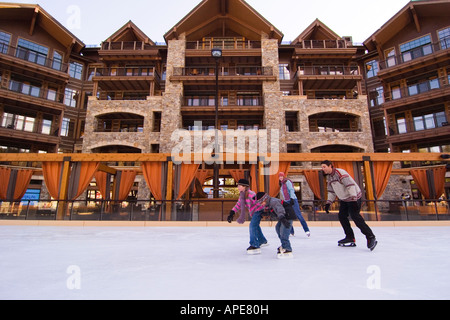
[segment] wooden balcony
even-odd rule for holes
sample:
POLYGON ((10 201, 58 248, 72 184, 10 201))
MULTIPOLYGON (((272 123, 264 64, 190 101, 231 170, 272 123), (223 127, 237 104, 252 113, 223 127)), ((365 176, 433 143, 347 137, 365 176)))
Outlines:
MULTIPOLYGON (((40 90, 39 95, 33 95, 29 93, 23 93, 19 91, 4 88, 0 88, 0 101, 11 105, 22 106, 29 109, 40 110, 43 108, 52 110, 58 114, 62 112, 66 107, 64 103, 64 94, 58 94, 50 99, 48 90, 40 90)), ((8 84, 8 88, 10 87, 8 84)))
POLYGON ((343 40, 303 40, 295 45, 295 51, 294 56, 296 59, 315 58, 335 58, 350 59, 357 53, 357 48, 350 46, 347 41, 343 40))
POLYGON ((7 139, 11 141, 20 141, 25 142, 40 143, 52 145, 58 145, 61 139, 57 136, 43 134, 25 131, 17 130, 6 128, 0 127, 0 138, 7 139))
POLYGON ((332 89, 351 90, 355 88, 363 79, 363 77, 360 73, 358 66, 340 66, 325 65, 321 66, 300 66, 294 77, 297 81, 302 82, 302 86, 303 90, 328 90, 332 89))
MULTIPOLYGON (((277 79, 273 72, 273 67, 249 66, 240 66, 238 67, 220 67, 219 72, 219 81, 223 84, 224 82, 243 83, 253 82, 254 83, 261 83, 264 81, 276 81, 277 79)), ((171 81, 183 81, 186 83, 211 83, 216 81, 215 72, 215 66, 189 66, 191 67, 179 68, 174 68, 174 74, 170 78, 171 81)))
POLYGON ((95 76, 91 80, 97 82, 99 87, 100 88, 105 91, 118 91, 122 90, 129 91, 145 91, 150 92, 151 87, 158 89, 160 81, 160 76, 154 67, 135 67, 125 68, 114 67, 110 68, 95 68, 94 72, 95 76))
POLYGON ((102 60, 114 60, 118 59, 127 60, 139 58, 142 59, 144 58, 152 60, 161 60, 161 57, 159 57, 159 51, 158 47, 142 41, 125 41, 121 42, 103 42, 99 51, 99 55, 102 60))
POLYGON ((17 48, 0 43, 0 64, 4 68, 16 73, 44 80, 69 81, 68 64, 61 62, 63 61, 49 59, 44 55, 22 48, 17 48))
POLYGON ((400 55, 391 56, 386 60, 379 62, 380 70, 377 75, 377 76, 384 81, 394 81, 418 74, 438 69, 439 68, 448 66, 450 59, 450 38, 437 43, 429 44, 416 48, 414 50, 406 52, 400 55))
POLYGON ((186 57, 211 57, 211 50, 214 48, 218 48, 222 49, 223 55, 228 57, 239 56, 261 56, 262 53, 261 48, 261 41, 254 41, 239 39, 215 39, 217 40, 197 41, 186 42, 186 57))

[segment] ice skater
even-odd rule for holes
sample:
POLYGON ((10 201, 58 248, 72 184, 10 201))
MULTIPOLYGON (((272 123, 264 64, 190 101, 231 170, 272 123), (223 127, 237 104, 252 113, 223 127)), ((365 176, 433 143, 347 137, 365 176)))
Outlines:
MULTIPOLYGON (((294 210, 296 215, 300 222, 308 238, 311 234, 307 223, 303 217, 300 208, 297 197, 295 193, 294 187, 292 181, 285 176, 284 172, 280 172, 279 177, 280 191, 281 199, 291 204, 294 210)), ((291 235, 294 235, 294 226, 291 230, 291 235)))
POLYGON ((259 192, 257 195, 257 202, 265 208, 265 211, 269 211, 269 214, 273 214, 277 217, 278 222, 275 228, 278 236, 281 242, 281 246, 277 250, 277 257, 280 259, 291 258, 293 257, 291 244, 289 240, 290 233, 292 228, 294 219, 296 218, 296 214, 291 203, 280 199, 271 197, 267 194, 263 192, 259 192))
POLYGON ((344 230, 346 237, 337 243, 341 246, 356 246, 354 233, 349 220, 349 214, 356 225, 366 237, 367 241, 367 247, 371 250, 373 250, 377 244, 376 238, 371 229, 366 223, 364 219, 360 214, 362 193, 360 188, 351 176, 344 169, 335 168, 331 161, 326 160, 321 163, 323 172, 327 177, 328 199, 325 206, 326 213, 329 214, 329 209, 332 203, 338 198, 340 202, 339 215, 338 213, 339 220, 344 230))
POLYGON ((231 211, 227 219, 228 222, 231 223, 236 212, 240 211, 240 215, 237 221, 241 225, 245 222, 246 212, 247 208, 251 218, 249 227, 250 241, 250 245, 247 249, 247 254, 253 255, 261 253, 261 247, 267 246, 268 242, 264 235, 260 226, 264 207, 257 203, 256 193, 251 190, 250 189, 249 181, 245 179, 238 180, 238 189, 240 193, 239 199, 237 203, 231 211))

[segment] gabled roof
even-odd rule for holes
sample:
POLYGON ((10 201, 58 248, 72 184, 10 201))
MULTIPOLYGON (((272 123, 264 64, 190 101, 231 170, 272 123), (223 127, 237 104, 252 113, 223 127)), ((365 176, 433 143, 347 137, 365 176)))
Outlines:
POLYGON ((67 48, 69 53, 72 51, 79 53, 85 46, 85 44, 69 31, 41 7, 36 4, 24 4, 0 2, 0 19, 5 20, 25 20, 30 22, 29 34, 32 35, 37 25, 43 29, 66 48, 67 48))
POLYGON ((130 20, 123 26, 113 34, 109 38, 104 41, 107 42, 116 42, 137 41, 141 41, 151 45, 155 45, 155 43, 141 30, 130 20))
POLYGON ((318 19, 315 20, 290 44, 294 45, 304 40, 341 40, 342 38, 333 31, 322 22, 318 19))
POLYGON ((371 51, 376 49, 377 45, 380 46, 392 39, 398 32, 410 24, 415 24, 416 31, 420 32, 421 28, 420 18, 441 17, 449 17, 450 11, 450 1, 446 0, 423 0, 421 1, 411 1, 364 42, 364 45, 371 51))
POLYGON ((184 34, 187 41, 200 40, 204 37, 211 36, 229 36, 231 35, 242 36, 250 40, 261 40, 262 34, 266 34, 270 38, 277 39, 280 43, 284 35, 276 28, 248 4, 243 0, 204 0, 189 13, 169 31, 164 35, 165 41, 176 39, 184 34))

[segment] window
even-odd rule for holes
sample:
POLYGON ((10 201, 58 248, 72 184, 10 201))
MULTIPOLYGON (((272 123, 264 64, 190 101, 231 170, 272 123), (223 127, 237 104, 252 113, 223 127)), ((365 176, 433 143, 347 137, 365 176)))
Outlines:
POLYGON ((36 63, 36 64, 45 65, 48 54, 49 49, 43 46, 24 39, 19 39, 17 51, 16 56, 21 59, 36 63))
POLYGON ((44 134, 50 135, 51 133, 52 121, 50 120, 44 119, 42 123, 42 128, 41 133, 44 134))
POLYGON ((415 130, 418 131, 437 128, 442 127, 445 122, 446 124, 446 116, 444 111, 440 111, 442 112, 438 112, 422 115, 418 115, 413 117, 415 130))
POLYGON ((290 80, 290 76, 289 65, 287 64, 280 64, 279 67, 279 79, 282 80, 290 80))
POLYGON ((378 63, 378 61, 377 60, 373 60, 366 63, 367 77, 368 78, 369 78, 373 77, 377 75, 379 70, 378 63))
POLYGON ((384 91, 383 87, 378 87, 373 91, 371 91, 369 95, 370 99, 370 103, 371 107, 373 107, 381 105, 384 103, 384 91))
POLYGON ((79 63, 75 62, 70 62, 69 73, 70 77, 80 80, 82 79, 83 65, 79 63))
POLYGON ((407 132, 406 120, 404 114, 400 114, 396 116, 397 128, 398 134, 408 133, 407 132))
POLYGON ((61 71, 62 69, 62 55, 55 51, 54 54, 53 58, 52 67, 53 69, 61 71))
POLYGON ((431 44, 431 35, 425 36, 400 45, 400 51, 402 55, 403 62, 405 62, 427 55, 433 53, 433 50, 431 44))
POLYGON ((450 48, 450 27, 449 27, 442 30, 438 31, 438 35, 441 47, 442 50, 450 48))
POLYGON ((398 99, 402 97, 401 93, 400 86, 393 86, 391 91, 392 95, 392 100, 398 99))
POLYGON ((61 129, 61 136, 68 137, 69 133, 70 121, 71 120, 67 118, 63 118, 61 129))
POLYGON ((65 91, 65 97, 64 101, 65 105, 75 108, 77 103, 76 99, 77 95, 77 93, 76 91, 72 89, 66 88, 65 91))
POLYGON ((7 54, 8 52, 8 47, 10 43, 11 35, 7 33, 3 32, 0 31, 0 53, 7 54))
POLYGON ((385 51, 386 62, 386 66, 389 67, 395 66, 396 64, 395 50, 396 49, 392 48, 385 51))

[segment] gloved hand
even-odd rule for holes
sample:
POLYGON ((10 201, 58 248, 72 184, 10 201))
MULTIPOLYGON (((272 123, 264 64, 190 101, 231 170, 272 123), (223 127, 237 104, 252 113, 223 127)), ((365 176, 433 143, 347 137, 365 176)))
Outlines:
POLYGON ((234 215, 235 215, 235 212, 232 210, 231 210, 229 215, 227 219, 228 223, 232 223, 234 215))
POLYGON ((280 222, 287 228, 291 227, 290 226, 290 224, 288 220, 284 217, 280 219, 280 222))
POLYGON ((330 214, 329 210, 331 205, 332 204, 327 203, 324 207, 324 209, 326 213, 326 214, 330 214))

